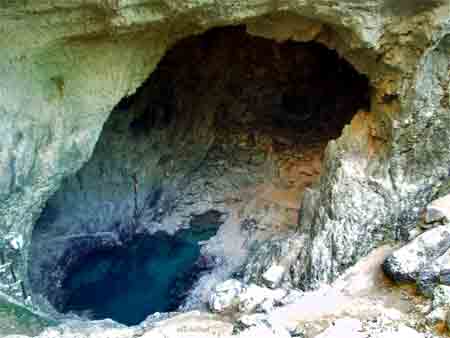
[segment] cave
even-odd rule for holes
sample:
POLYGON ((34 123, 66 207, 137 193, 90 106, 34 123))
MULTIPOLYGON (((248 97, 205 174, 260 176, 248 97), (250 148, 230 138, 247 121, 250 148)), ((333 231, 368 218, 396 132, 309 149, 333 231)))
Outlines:
POLYGON ((58 191, 49 200, 34 228, 31 251, 33 262, 29 269, 29 279, 33 294, 42 296, 34 302, 48 301, 59 312, 73 312, 95 319, 110 318, 126 324, 136 324, 152 313, 174 311, 193 302, 188 296, 201 276, 210 274, 234 254, 241 263, 251 243, 279 233, 297 230, 303 191, 318 181, 325 149, 329 141, 337 138, 358 111, 370 111, 370 87, 368 79, 336 52, 317 42, 278 42, 247 34, 244 26, 214 29, 179 41, 169 50, 149 77, 134 94, 121 100, 109 115, 91 158, 78 173, 65 179, 58 191), (222 252, 210 248, 221 242, 222 252), (235 244, 240 250, 230 249, 235 244))

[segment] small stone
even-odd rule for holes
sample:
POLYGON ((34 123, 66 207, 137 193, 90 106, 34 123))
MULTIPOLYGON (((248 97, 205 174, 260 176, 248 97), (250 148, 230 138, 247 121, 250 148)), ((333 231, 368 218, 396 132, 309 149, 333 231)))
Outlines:
POLYGON ((438 222, 442 221, 443 222, 450 221, 450 194, 442 197, 432 202, 426 207, 425 218, 425 222, 428 223, 438 222))
POLYGON ((265 285, 271 288, 275 288, 279 286, 282 280, 285 273, 285 267, 281 265, 278 265, 274 264, 276 265, 271 265, 268 270, 267 269, 265 273, 263 273, 262 278, 265 285))

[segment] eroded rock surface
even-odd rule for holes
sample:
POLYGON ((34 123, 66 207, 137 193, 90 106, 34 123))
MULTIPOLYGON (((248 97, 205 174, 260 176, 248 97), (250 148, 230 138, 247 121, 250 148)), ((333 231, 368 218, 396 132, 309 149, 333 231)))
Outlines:
MULTIPOLYGON (((30 291, 28 274, 36 256, 31 251, 33 228, 48 200, 60 188, 63 181, 75 174, 90 159, 111 111, 123 97, 133 93, 143 83, 169 48, 182 38, 219 26, 243 24, 248 33, 280 41, 315 41, 335 50, 360 72, 368 76, 372 90, 369 109, 359 112, 338 138, 326 147, 319 181, 304 195, 298 230, 304 238, 304 244, 289 269, 294 286, 304 289, 317 288, 322 282, 329 282, 385 240, 398 239, 414 224, 427 203, 433 199, 436 189, 448 182, 450 162, 450 95, 449 88, 450 18, 449 1, 412 2, 387 0, 355 1, 209 1, 74 1, 64 3, 8 1, 0 5, 1 54, 0 71, 2 82, 0 86, 0 230, 2 266, 14 267, 1 275, 2 290, 21 301, 27 296, 20 288, 21 280, 30 291)), ((279 223, 263 212, 255 224, 271 225, 279 223)), ((164 221, 169 223, 185 218, 184 212, 173 212, 164 221)), ((155 111, 150 122, 165 123, 155 111)), ((195 196, 200 191, 191 184, 185 188, 195 196)), ((181 151, 194 163, 199 159, 185 150, 181 151)), ((168 169, 172 164, 168 160, 161 168, 168 169)), ((281 142, 288 149, 292 146, 282 138, 281 142)), ((136 153, 136 161, 142 160, 140 154, 136 153)), ((196 125, 182 126, 194 130, 196 125)), ((208 139, 208 133, 198 137, 208 139)), ((269 195, 276 196, 276 188, 269 195)), ((261 201, 256 199, 253 208, 261 201)), ((409 279, 411 270, 404 277, 409 279)))

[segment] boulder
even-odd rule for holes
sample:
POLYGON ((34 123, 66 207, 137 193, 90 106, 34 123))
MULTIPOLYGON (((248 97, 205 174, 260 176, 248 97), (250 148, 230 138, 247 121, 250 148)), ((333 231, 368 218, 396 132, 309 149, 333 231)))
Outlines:
POLYGON ((275 265, 271 265, 263 274, 262 277, 264 284, 271 288, 275 288, 279 286, 283 278, 286 271, 286 269, 283 265, 273 264, 275 265))
POLYGON ((446 222, 450 221, 450 194, 447 195, 433 201, 426 207, 425 216, 425 222, 427 223, 442 222, 446 222))
POLYGON ((262 307, 262 310, 265 312, 269 311, 274 306, 276 302, 280 302, 286 295, 287 291, 280 289, 273 290, 263 287, 258 286, 254 284, 251 284, 241 292, 241 293, 238 297, 239 306, 239 310, 244 313, 250 313, 255 311, 258 307, 262 307))
POLYGON ((435 309, 442 307, 449 307, 450 309, 450 288, 449 286, 441 285, 437 285, 439 286, 435 287, 433 293, 432 308, 435 309))
POLYGON ((219 313, 232 311, 237 307, 239 303, 239 299, 238 297, 241 293, 244 287, 244 286, 240 281, 233 279, 229 279, 217 285, 214 289, 210 296, 208 301, 210 309, 214 312, 219 312, 219 313))
POLYGON ((235 279, 230 279, 217 285, 214 289, 209 298, 209 307, 214 312, 221 313, 225 313, 233 311, 238 311, 242 313, 251 313, 256 311, 263 312, 270 312, 276 304, 281 303, 282 299, 286 297, 289 291, 282 289, 271 289, 254 284, 246 285, 235 279))
MULTIPOLYGON (((421 273, 426 270, 430 271, 430 267, 439 263, 439 258, 445 254, 450 247, 450 225, 444 225, 432 229, 422 234, 409 243, 387 257, 383 264, 383 270, 392 280, 399 282, 413 282, 417 281, 421 273)), ((428 275, 426 278, 433 278, 428 275)), ((436 269, 440 269, 438 266, 436 269)))

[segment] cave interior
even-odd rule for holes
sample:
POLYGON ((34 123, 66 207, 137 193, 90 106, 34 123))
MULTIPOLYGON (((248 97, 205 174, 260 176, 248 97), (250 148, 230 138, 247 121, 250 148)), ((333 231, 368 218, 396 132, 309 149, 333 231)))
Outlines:
POLYGON ((33 292, 44 295, 59 312, 74 312, 92 318, 111 318, 127 324, 137 324, 151 313, 173 311, 180 307, 198 275, 209 273, 202 261, 211 258, 201 250, 202 243, 215 236, 233 208, 244 208, 248 218, 249 208, 270 212, 270 225, 258 230, 267 234, 296 229, 303 190, 318 180, 325 148, 330 140, 338 138, 343 128, 359 110, 370 110, 370 88, 368 79, 336 52, 319 43, 286 41, 281 43, 247 34, 244 26, 211 29, 203 34, 183 39, 168 51, 144 84, 131 96, 123 98, 111 113, 91 159, 77 174, 66 179, 59 190, 49 201, 34 229, 31 254, 35 257, 29 273, 33 292))

